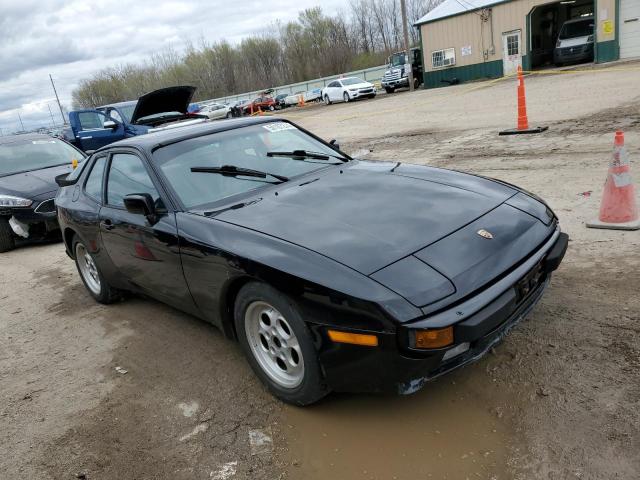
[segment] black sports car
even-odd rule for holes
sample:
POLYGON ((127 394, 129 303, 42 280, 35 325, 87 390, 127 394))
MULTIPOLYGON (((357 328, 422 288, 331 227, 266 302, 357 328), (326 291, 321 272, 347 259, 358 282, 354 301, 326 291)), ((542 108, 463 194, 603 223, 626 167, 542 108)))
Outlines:
POLYGON ((477 176, 425 166, 356 160, 289 121, 264 117, 223 121, 130 138, 96 151, 83 169, 58 180, 62 187, 55 199, 68 253, 76 261, 81 278, 93 297, 104 304, 117 300, 122 291, 141 292, 218 325, 228 337, 239 341, 255 373, 279 399, 300 405, 320 400, 329 390, 413 393, 427 381, 481 357, 537 303, 566 252, 568 237, 558 227, 557 218, 540 199, 511 185, 477 176))
POLYGON ((41 134, 26 134, 0 137, 0 253, 13 249, 17 242, 27 240, 40 240, 56 234, 58 229, 54 199, 58 186, 55 181, 56 175, 71 173, 73 161, 82 162, 85 157, 84 153, 62 140, 41 134))

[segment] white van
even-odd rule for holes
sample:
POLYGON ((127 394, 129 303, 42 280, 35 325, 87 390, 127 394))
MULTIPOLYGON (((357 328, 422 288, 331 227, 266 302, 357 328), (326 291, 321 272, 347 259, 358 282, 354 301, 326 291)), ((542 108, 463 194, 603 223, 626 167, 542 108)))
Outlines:
POLYGON ((581 17, 569 20, 562 25, 554 51, 554 64, 559 65, 567 63, 593 61, 594 55, 594 29, 595 23, 592 15, 587 17, 581 17))

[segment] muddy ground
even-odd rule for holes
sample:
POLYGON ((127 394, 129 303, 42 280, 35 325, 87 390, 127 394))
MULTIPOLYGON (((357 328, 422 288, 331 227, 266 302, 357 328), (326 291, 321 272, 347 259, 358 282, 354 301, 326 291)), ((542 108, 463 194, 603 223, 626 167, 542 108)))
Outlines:
POLYGON ((326 479, 475 479, 637 479, 640 469, 640 232, 589 231, 584 225, 597 211, 615 129, 624 128, 632 159, 640 160, 640 65, 633 63, 576 75, 547 75, 527 79, 530 122, 549 126, 549 131, 539 136, 497 137, 497 130, 515 126, 515 83, 509 80, 390 95, 377 100, 285 112, 288 117, 327 138, 339 137, 344 150, 369 159, 386 159, 435 165, 497 177, 522 186, 548 199, 572 239, 567 256, 540 305, 484 360, 426 386, 421 392, 409 397, 333 395, 318 405, 303 409, 284 406, 263 390, 236 347, 211 326, 149 299, 133 298, 109 307, 92 302, 60 243, 23 247, 0 257, 0 478, 42 479, 326 479))

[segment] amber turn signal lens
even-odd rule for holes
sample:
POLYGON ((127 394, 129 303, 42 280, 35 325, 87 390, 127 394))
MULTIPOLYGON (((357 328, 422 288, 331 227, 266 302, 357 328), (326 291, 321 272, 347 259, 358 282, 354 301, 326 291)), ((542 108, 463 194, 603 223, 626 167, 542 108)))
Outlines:
POLYGON ((419 349, 432 349, 445 347, 453 343, 453 328, 452 326, 441 329, 427 330, 415 332, 415 347, 419 349))
POLYGON ((344 343, 367 346, 378 346, 378 338, 376 335, 364 334, 359 334, 339 331, 333 330, 328 330, 328 334, 330 339, 334 342, 339 343, 344 343))

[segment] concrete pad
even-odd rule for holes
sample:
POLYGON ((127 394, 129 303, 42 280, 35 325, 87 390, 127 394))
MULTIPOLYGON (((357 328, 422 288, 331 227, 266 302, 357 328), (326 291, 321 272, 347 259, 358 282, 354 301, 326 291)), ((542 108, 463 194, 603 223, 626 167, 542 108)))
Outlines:
POLYGON ((603 222, 597 219, 586 223, 587 228, 607 229, 631 231, 640 229, 640 220, 630 222, 618 223, 611 223, 603 222))

